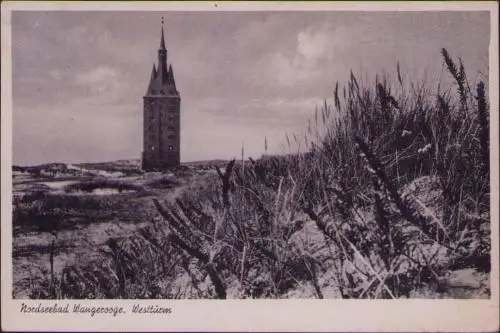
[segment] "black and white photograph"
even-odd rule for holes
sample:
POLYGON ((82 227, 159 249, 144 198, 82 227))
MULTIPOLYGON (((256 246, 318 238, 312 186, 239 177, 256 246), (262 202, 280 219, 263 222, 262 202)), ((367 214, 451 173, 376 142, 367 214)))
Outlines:
MULTIPOLYGON (((8 221, 2 213, 2 229, 11 235, 9 258, 2 252, 2 265, 10 265, 9 298, 26 302, 52 300, 270 300, 310 299, 357 300, 449 299, 490 300, 498 282, 498 258, 491 248, 498 239, 498 215, 492 215, 492 191, 498 191, 498 170, 492 167, 498 136, 498 105, 492 104, 492 74, 492 14, 491 10, 354 10, 300 10, 272 9, 224 10, 224 1, 207 10, 170 10, 165 2, 151 10, 99 10, 97 4, 90 10, 11 10, 9 19, 10 37, 9 47, 11 110, 10 157, 2 148, 2 212, 5 206, 5 178, 10 184, 8 221)), ((2 140, 4 136, 4 101, 2 97, 2 140)), ((4 37, 2 33, 2 69, 4 60, 4 37)))

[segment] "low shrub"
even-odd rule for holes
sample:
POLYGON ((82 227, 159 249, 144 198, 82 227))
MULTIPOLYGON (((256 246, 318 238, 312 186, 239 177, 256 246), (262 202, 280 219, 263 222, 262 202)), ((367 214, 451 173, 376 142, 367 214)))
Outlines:
POLYGON ((99 180, 95 180, 73 183, 65 186, 64 191, 68 193, 73 192, 79 191, 86 192, 91 192, 97 189, 117 189, 120 193, 123 191, 140 191, 144 189, 137 185, 115 180, 105 179, 101 179, 99 180))

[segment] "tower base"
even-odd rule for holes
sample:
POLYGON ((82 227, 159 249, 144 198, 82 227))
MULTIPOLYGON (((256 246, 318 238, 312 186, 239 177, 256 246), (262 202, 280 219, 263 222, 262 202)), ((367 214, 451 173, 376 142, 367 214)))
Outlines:
POLYGON ((177 167, 181 166, 180 165, 180 160, 179 156, 173 155, 168 157, 171 157, 167 159, 149 158, 145 158, 145 155, 143 151, 141 158, 141 169, 145 171, 159 171, 177 167))

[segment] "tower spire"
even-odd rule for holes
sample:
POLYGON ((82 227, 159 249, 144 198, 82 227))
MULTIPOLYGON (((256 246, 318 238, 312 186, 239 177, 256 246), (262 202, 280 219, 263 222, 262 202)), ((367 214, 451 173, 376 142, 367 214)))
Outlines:
POLYGON ((157 77, 158 77, 161 84, 165 84, 167 80, 167 51, 165 45, 164 34, 164 30, 163 26, 164 22, 164 18, 162 16, 161 21, 161 35, 160 48, 158 51, 158 58, 157 77))
POLYGON ((164 36, 164 18, 162 15, 161 20, 161 35, 160 50, 166 50, 164 36))

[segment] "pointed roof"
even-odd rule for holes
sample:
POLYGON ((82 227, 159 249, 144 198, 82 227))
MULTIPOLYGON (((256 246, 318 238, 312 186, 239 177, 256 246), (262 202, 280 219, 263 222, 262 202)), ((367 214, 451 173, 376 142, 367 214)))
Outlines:
POLYGON ((173 85, 174 89, 176 87, 175 82, 175 80, 172 66, 170 63, 168 71, 168 78, 167 82, 173 85))
POLYGON ((154 89, 157 73, 155 64, 153 62, 153 67, 152 69, 150 81, 148 87, 148 92, 150 92, 154 89))
POLYGON ((163 22, 162 24, 161 33, 160 50, 166 50, 164 37, 164 33, 163 22))
POLYGON ((157 73, 156 68, 156 66, 153 62, 153 66, 151 76, 151 80, 154 80, 156 77, 157 73))
POLYGON ((172 65, 167 63, 167 52, 165 44, 165 39, 163 23, 163 16, 162 18, 160 48, 158 51, 158 64, 153 64, 150 81, 148 88, 147 95, 158 95, 156 94, 164 95, 162 94, 178 96, 178 93, 176 89, 175 80, 172 65))

